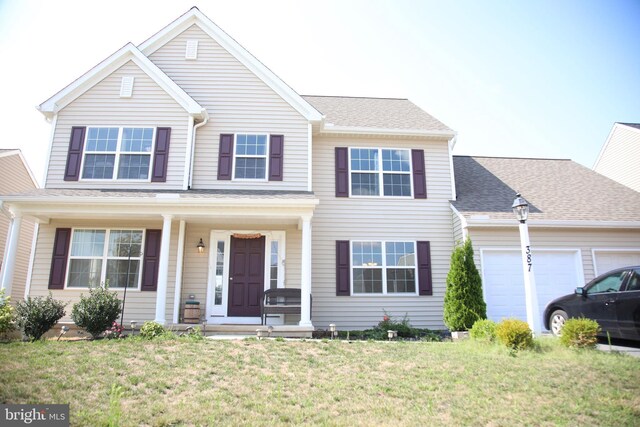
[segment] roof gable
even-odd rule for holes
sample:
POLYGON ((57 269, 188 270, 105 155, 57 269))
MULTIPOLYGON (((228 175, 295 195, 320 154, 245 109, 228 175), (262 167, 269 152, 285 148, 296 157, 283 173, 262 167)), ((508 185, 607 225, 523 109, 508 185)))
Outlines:
POLYGON ((50 98, 37 107, 47 118, 51 118, 61 110, 98 83, 129 61, 133 62, 151 78, 168 94, 191 115, 197 118, 203 118, 206 114, 205 109, 192 98, 139 50, 131 42, 127 44, 50 98))
POLYGON ((38 189, 39 185, 28 164, 20 149, 0 149, 0 158, 12 156, 18 156, 21 163, 32 184, 33 184, 33 188, 38 189))
POLYGON ((594 164, 592 169, 596 170, 605 155, 610 144, 614 138, 616 131, 620 129, 625 129, 637 133, 638 138, 640 138, 640 124, 632 123, 625 123, 615 122, 605 142, 602 147, 594 164))
POLYGON ((190 27, 195 24, 200 28, 252 72, 303 116, 310 121, 318 122, 322 120, 322 115, 308 102, 304 99, 243 47, 194 6, 189 11, 168 25, 149 39, 139 45, 139 49, 144 55, 148 56, 190 27))

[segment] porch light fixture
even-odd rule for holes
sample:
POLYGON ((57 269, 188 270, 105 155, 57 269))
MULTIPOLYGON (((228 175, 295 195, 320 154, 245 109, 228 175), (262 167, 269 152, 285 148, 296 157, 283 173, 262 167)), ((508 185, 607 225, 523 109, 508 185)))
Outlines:
POLYGON ((202 238, 201 237, 197 245, 197 249, 200 254, 204 253, 205 245, 202 238))
POLYGON ((335 334, 336 336, 336 324, 332 324, 334 323, 330 324, 329 325, 330 337, 333 341, 335 334))
POLYGON ((519 223, 519 228, 521 244, 523 273, 524 277, 525 299, 527 322, 533 334, 538 336, 541 332, 541 323, 538 308, 538 304, 536 287, 530 242, 528 228, 526 222, 528 218, 529 208, 528 202, 522 197, 520 193, 517 193, 512 206, 513 211, 519 223))
POLYGON ((512 206, 513 211, 520 223, 525 223, 528 218, 529 208, 528 202, 522 197, 520 193, 517 193, 512 206))
POLYGON ((135 320, 132 320, 130 323, 133 336, 134 334, 135 336, 135 330, 137 323, 135 320))

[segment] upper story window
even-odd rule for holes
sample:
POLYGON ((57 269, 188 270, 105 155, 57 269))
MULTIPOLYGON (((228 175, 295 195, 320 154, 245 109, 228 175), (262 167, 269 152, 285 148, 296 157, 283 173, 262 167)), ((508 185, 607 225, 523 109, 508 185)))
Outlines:
POLYGON ((112 127, 88 127, 82 169, 82 179, 121 180, 148 180, 151 163, 151 155, 153 151, 154 128, 112 127))
POLYGON ((387 196, 412 197, 412 185, 411 152, 407 149, 359 148, 350 148, 350 169, 351 185, 350 190, 352 196, 387 196))
POLYGON ((416 254, 414 242, 353 241, 352 246, 352 272, 353 294, 416 294, 416 254))
POLYGON ((69 256, 67 288, 82 288, 93 287, 106 282, 112 288, 139 288, 142 259, 143 230, 80 229, 74 229, 69 256))
POLYGON ((262 180, 266 179, 267 169, 268 140, 267 135, 243 134, 236 134, 234 179, 255 179, 262 180))

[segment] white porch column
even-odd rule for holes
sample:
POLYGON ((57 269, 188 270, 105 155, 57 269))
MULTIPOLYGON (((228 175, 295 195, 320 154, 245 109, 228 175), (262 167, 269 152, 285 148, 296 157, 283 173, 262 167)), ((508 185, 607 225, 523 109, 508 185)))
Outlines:
POLYGON ((179 320, 180 305, 181 299, 182 277, 184 258, 184 250, 185 234, 186 224, 185 220, 180 220, 179 231, 177 254, 174 294, 173 324, 177 324, 179 320))
POLYGON ((301 274, 301 315, 299 325, 302 326, 312 326, 311 317, 311 304, 310 300, 311 292, 311 219, 309 215, 302 218, 302 225, 301 274))
POLYGON ((11 296, 12 287, 15 269, 15 263, 17 254, 17 250, 20 233, 22 215, 18 212, 14 212, 10 224, 5 252, 3 259, 0 283, 0 289, 5 289, 5 296, 11 296))
POLYGON ((158 279, 157 288, 155 321, 164 325, 166 322, 166 302, 167 292, 168 272, 169 254, 170 244, 172 215, 163 215, 163 224, 159 262, 158 279))

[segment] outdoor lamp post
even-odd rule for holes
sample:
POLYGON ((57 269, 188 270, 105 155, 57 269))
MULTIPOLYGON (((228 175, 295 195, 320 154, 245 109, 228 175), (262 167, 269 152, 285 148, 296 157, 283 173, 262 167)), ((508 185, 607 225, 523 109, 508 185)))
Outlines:
POLYGON ((528 229, 526 222, 528 218, 529 206, 526 200, 518 192, 512 206, 513 211, 520 223, 519 226, 521 245, 523 267, 525 295, 527 322, 534 335, 539 335, 541 332, 541 321, 538 309, 537 293, 536 288, 532 258, 528 229))

